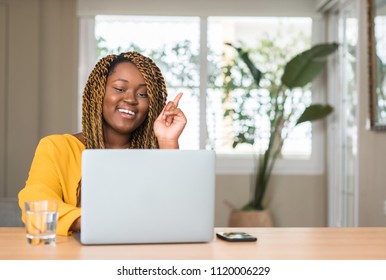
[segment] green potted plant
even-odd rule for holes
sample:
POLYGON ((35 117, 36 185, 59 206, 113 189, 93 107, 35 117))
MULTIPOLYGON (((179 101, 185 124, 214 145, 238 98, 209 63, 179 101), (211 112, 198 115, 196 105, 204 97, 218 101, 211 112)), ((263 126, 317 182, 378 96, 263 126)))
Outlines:
MULTIPOLYGON (((265 103, 257 105, 257 111, 264 113, 269 127, 267 132, 268 144, 258 155, 259 163, 256 170, 253 194, 250 200, 238 211, 233 211, 230 220, 230 226, 244 226, 239 223, 243 214, 249 216, 253 213, 265 210, 264 200, 271 174, 276 161, 281 154, 284 142, 287 138, 289 133, 297 126, 305 122, 310 122, 324 118, 332 112, 333 108, 327 104, 312 104, 299 109, 298 105, 305 106, 302 102, 302 97, 294 97, 299 94, 299 88, 306 89, 318 74, 326 67, 326 57, 337 50, 338 44, 334 43, 318 44, 305 51, 298 54, 282 66, 264 73, 253 63, 250 55, 252 51, 232 44, 226 43, 237 51, 237 55, 232 63, 228 64, 224 69, 225 77, 223 87, 225 94, 224 100, 229 99, 231 91, 240 90, 234 82, 233 76, 237 70, 241 81, 247 74, 252 82, 248 89, 242 88, 243 94, 239 94, 237 99, 239 103, 237 108, 231 106, 225 110, 224 117, 229 117, 238 123, 238 129, 234 136, 233 148, 242 143, 254 144, 257 131, 253 116, 246 114, 243 110, 251 100, 258 103, 265 103), (265 89, 268 93, 264 97, 252 94, 259 89, 265 89), (241 62, 245 67, 234 66, 241 62)), ((261 218, 267 220, 266 226, 272 225, 269 216, 261 218)), ((257 226, 247 221, 245 226, 257 226)), ((274 46, 270 45, 268 49, 274 51, 274 46)))

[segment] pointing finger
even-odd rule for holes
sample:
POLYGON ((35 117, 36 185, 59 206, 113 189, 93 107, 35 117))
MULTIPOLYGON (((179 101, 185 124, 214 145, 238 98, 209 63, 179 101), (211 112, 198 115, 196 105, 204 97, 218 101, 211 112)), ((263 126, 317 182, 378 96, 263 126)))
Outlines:
POLYGON ((175 105, 177 107, 181 98, 183 94, 181 91, 180 94, 179 92, 175 98, 174 98, 173 102, 175 105))

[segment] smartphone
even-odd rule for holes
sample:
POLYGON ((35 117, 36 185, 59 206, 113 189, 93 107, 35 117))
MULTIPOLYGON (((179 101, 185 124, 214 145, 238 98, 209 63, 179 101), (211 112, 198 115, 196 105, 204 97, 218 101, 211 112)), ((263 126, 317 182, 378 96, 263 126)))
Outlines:
POLYGON ((217 237, 226 241, 233 242, 252 242, 257 241, 257 238, 254 236, 244 232, 217 232, 216 235, 217 237))

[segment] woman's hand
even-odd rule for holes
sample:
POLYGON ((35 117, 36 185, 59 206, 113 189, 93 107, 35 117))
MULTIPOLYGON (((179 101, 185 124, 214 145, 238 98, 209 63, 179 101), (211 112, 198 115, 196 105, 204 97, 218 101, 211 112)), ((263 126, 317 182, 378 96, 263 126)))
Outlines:
POLYGON ((70 228, 70 231, 75 232, 79 232, 81 227, 81 217, 80 217, 76 219, 73 223, 70 228))
POLYGON ((184 114, 180 108, 178 108, 178 105, 183 93, 179 93, 173 101, 169 101, 164 108, 161 113, 156 120, 154 124, 154 131, 158 141, 160 148, 167 149, 172 149, 179 148, 178 140, 187 122, 187 120, 184 114))

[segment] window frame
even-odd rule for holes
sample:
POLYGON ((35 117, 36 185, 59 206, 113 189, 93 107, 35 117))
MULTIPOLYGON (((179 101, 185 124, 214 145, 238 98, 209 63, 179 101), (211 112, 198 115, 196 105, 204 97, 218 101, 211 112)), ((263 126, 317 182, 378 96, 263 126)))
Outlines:
MULTIPOLYGON (((95 16, 99 14, 126 15, 124 14, 150 16, 185 16, 184 12, 175 11, 174 15, 160 10, 159 12, 153 11, 144 7, 140 8, 136 11, 129 11, 121 8, 116 10, 120 5, 118 0, 103 4, 103 2, 96 1, 98 4, 94 10, 90 9, 91 5, 90 0, 78 0, 77 12, 79 19, 79 71, 78 76, 79 106, 78 113, 79 111, 78 125, 81 129, 81 95, 89 74, 96 63, 96 42, 94 34, 95 16)), ((271 173, 281 175, 319 175, 324 174, 324 166, 325 158, 324 127, 323 122, 312 123, 312 151, 309 159, 295 158, 288 158, 278 159, 271 173)), ((213 16, 228 16, 224 13, 219 15, 218 12, 210 15, 211 10, 205 9, 205 14, 194 12, 186 16, 200 17, 200 85, 199 89, 200 93, 200 149, 205 149, 207 135, 206 124, 206 98, 205 93, 208 85, 207 78, 207 62, 206 57, 208 52, 207 45, 207 33, 208 17, 213 16)), ((254 155, 236 154, 225 154, 217 153, 216 174, 255 174, 255 164, 254 155)), ((312 42, 315 43, 324 39, 315 37, 316 34, 323 34, 323 21, 312 16, 312 14, 297 14, 293 8, 292 10, 285 14, 271 11, 271 15, 264 14, 258 15, 251 15, 245 11, 245 16, 307 16, 312 18, 312 42)), ((325 89, 323 75, 314 81, 312 88, 312 100, 321 102, 325 101, 325 89)), ((232 11, 232 16, 241 16, 239 11, 232 11)), ((308 2, 300 0, 296 2, 308 2)), ((268 4, 268 10, 271 8, 268 4)), ((170 0, 167 2, 174 2, 170 0)), ((258 5, 260 1, 255 4, 258 5)))

